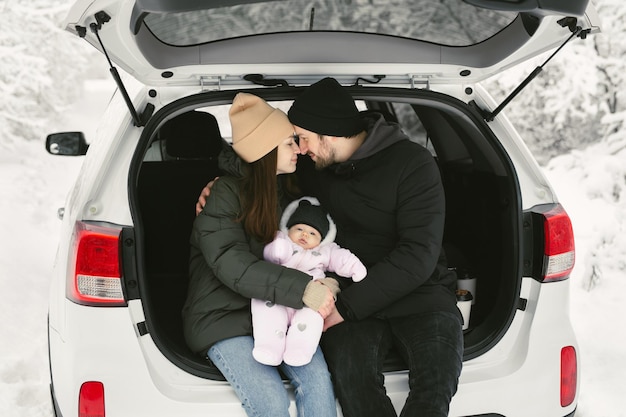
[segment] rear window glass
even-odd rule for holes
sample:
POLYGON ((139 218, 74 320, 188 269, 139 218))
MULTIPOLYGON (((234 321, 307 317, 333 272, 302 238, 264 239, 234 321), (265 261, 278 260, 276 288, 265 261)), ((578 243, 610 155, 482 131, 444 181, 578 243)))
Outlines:
MULTIPOLYGON (((425 147, 436 157, 436 152, 429 138, 425 128, 411 105, 407 103, 397 102, 389 102, 391 110, 388 114, 382 113, 389 121, 398 122, 404 132, 412 141, 420 144, 425 147)), ((229 111, 232 105, 228 104, 226 105, 220 105, 208 106, 195 109, 195 111, 210 113, 214 116, 218 124, 221 137, 228 143, 232 145, 232 130, 229 117, 229 111)), ((157 135, 144 156, 143 162, 160 161, 168 159, 166 153, 166 147, 161 137, 157 135)), ((268 101, 272 106, 282 110, 287 113, 293 103, 290 99, 283 101, 268 101)), ((367 104, 362 100, 355 100, 355 104, 360 111, 364 111, 368 110, 367 104)), ((175 159, 172 155, 169 159, 175 159)))
POLYGON ((416 39, 451 46, 465 46, 481 42, 500 31, 515 19, 515 13, 482 9, 466 4, 459 0, 282 0, 278 1, 260 1, 179 13, 160 14, 152 13, 145 15, 144 22, 148 29, 164 43, 177 46, 190 46, 225 39, 261 34, 303 31, 328 31, 372 33, 416 39))

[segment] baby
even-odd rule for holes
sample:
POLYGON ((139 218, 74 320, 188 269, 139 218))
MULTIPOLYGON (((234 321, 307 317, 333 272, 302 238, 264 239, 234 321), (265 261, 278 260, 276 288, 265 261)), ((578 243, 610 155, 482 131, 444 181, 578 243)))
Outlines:
MULTIPOLYGON (((284 211, 276 238, 264 248, 264 258, 268 261, 308 273, 314 280, 324 278, 326 271, 334 272, 341 276, 350 277, 356 282, 361 281, 367 274, 366 268, 354 254, 334 243, 336 227, 332 219, 320 206, 318 200, 312 197, 304 197, 290 203, 284 211)), ((253 299, 251 305, 254 342, 253 356, 260 363, 277 366, 282 362, 294 366, 301 366, 309 363, 318 346, 323 326, 323 317, 310 308, 296 309, 274 304, 268 301, 253 299)))

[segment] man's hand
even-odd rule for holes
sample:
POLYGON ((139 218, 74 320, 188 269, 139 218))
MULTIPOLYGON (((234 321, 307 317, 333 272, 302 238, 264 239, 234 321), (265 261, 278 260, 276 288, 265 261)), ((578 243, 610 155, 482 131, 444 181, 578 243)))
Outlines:
POLYGON ((200 214, 206 204, 206 201, 210 193, 210 188, 213 186, 214 182, 220 177, 216 177, 211 181, 203 188, 196 204, 196 215, 200 214))
POLYGON ((333 311, 336 311, 334 304, 334 296, 328 287, 324 287, 326 290, 326 295, 322 303, 317 311, 325 320, 333 311))
POLYGON ((336 308, 333 308, 332 312, 325 318, 324 323, 323 331, 325 331, 331 327, 332 327, 343 322, 345 320, 344 319, 340 314, 336 308))

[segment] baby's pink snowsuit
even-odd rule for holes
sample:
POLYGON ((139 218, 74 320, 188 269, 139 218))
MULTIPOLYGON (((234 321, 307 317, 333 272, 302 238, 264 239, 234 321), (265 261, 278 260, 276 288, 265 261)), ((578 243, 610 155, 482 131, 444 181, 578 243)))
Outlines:
MULTIPOLYGON (((282 362, 294 366, 302 366, 310 361, 317 348, 323 328, 323 320, 321 315, 308 307, 297 309, 275 304, 269 301, 252 299, 251 306, 253 325, 254 344, 253 355, 257 361, 269 365, 278 365, 282 362)), ((319 201, 312 197, 304 197, 290 203, 284 211, 276 238, 264 248, 264 258, 268 261, 308 273, 314 280, 324 278, 326 271, 334 272, 341 276, 350 277, 357 283, 366 276, 366 268, 354 254, 334 243, 337 227, 328 215, 329 230, 319 246, 311 249, 305 249, 292 241, 288 236, 287 222, 298 206, 303 198, 319 206, 319 201)))

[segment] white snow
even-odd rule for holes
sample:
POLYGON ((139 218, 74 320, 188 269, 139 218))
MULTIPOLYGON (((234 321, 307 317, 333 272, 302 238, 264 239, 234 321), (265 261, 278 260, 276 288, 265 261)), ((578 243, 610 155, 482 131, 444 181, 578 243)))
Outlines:
POLYGON ((621 318, 626 316, 626 304, 623 299, 626 289, 626 136, 623 132, 620 137, 616 136, 614 141, 603 141, 584 150, 557 157, 551 160, 547 168, 548 175, 573 223, 576 242, 576 266, 571 277, 571 319, 580 344, 581 374, 580 398, 577 417, 615 417, 626 416, 623 398, 626 393, 626 385, 623 377, 626 370, 626 334, 621 323, 621 318))
MULTIPOLYGON (((83 157, 62 157, 49 155, 45 149, 45 131, 39 140, 19 140, 0 143, 0 160, 0 293, 3 297, 0 307, 0 415, 4 417, 49 417, 53 415, 50 401, 47 350, 47 325, 46 321, 50 275, 54 260, 61 222, 57 217, 57 208, 63 207, 66 196, 81 166, 83 157)), ((93 137, 95 123, 104 109, 113 90, 112 81, 89 81, 80 100, 65 114, 76 114, 74 119, 54 122, 63 130, 83 130, 88 138, 93 137)))

